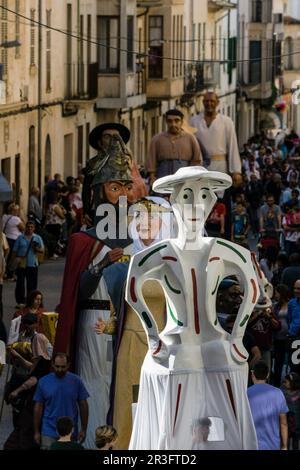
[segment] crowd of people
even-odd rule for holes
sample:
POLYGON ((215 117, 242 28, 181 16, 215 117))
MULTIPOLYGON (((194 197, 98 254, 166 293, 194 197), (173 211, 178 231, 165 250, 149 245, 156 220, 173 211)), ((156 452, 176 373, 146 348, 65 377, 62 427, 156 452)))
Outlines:
MULTIPOLYGON (((261 271, 274 289, 271 308, 255 308, 249 320, 243 343, 249 355, 249 386, 249 399, 255 421, 259 421, 262 412, 256 401, 257 393, 267 395, 269 389, 260 385, 276 388, 281 387, 278 409, 272 408, 278 428, 271 421, 267 431, 270 439, 263 436, 264 429, 257 427, 259 448, 289 448, 288 438, 293 449, 298 449, 300 434, 300 367, 293 359, 293 341, 300 338, 300 141, 295 131, 277 140, 262 133, 251 138, 239 154, 231 121, 216 112, 218 100, 214 93, 208 93, 204 100, 205 112, 191 121, 194 129, 183 130, 183 114, 177 110, 167 112, 167 131, 154 137, 151 143, 148 172, 138 175, 136 188, 130 172, 137 172, 137 167, 129 163, 131 156, 126 146, 130 136, 121 125, 107 125, 91 135, 90 142, 99 155, 90 161, 84 177, 67 177, 64 183, 60 174, 46 182, 41 203, 39 188, 31 188, 26 222, 20 216, 18 204, 11 202, 3 216, 2 257, 0 277, 1 301, 3 280, 16 281, 16 317, 22 316, 18 345, 9 348, 9 357, 14 369, 6 391, 6 401, 12 405, 14 429, 4 448, 71 449, 113 447, 118 442, 120 450, 128 447, 131 429, 131 407, 138 393, 140 367, 146 352, 144 333, 135 315, 126 308, 123 292, 128 264, 124 258, 164 238, 165 215, 171 211, 167 200, 152 192, 150 182, 183 166, 202 164, 213 170, 228 172, 232 175, 233 186, 220 196, 208 219, 205 229, 208 236, 223 237, 256 251, 261 271), (115 196, 125 195, 135 201, 137 193, 147 207, 156 207, 157 219, 137 210, 133 251, 129 249, 132 239, 116 240, 112 243, 98 239, 94 228, 100 219, 95 216, 95 207, 104 202, 116 203, 115 196), (38 289, 38 266, 45 252, 51 261, 65 255, 68 246, 68 252, 59 315, 56 344, 52 344, 45 334, 42 321, 43 295, 38 289), (127 158, 116 170, 109 157, 119 158, 127 158), (147 221, 148 227, 143 229, 143 216, 147 221), (78 430, 78 415, 81 425, 78 430)), ((216 308, 220 324, 230 333, 243 297, 243 290, 236 278, 232 277, 220 283, 216 308)), ((164 294, 151 286, 146 295, 156 310, 157 322, 164 323, 164 294)), ((2 339, 7 340, 3 329, 2 339)))

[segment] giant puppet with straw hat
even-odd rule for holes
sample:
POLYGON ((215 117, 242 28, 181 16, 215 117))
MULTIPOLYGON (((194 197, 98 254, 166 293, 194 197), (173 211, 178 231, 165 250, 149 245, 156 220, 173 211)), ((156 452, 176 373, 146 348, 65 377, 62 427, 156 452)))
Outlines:
POLYGON ((177 238, 163 240, 134 255, 131 259, 127 280, 126 300, 139 316, 148 338, 148 351, 142 367, 138 402, 129 449, 156 450, 221 449, 228 450, 257 449, 256 435, 247 397, 248 354, 243 344, 243 335, 252 311, 260 297, 261 292, 249 250, 223 239, 203 237, 204 224, 217 199, 216 192, 229 188, 232 182, 231 177, 224 173, 213 171, 198 166, 181 168, 174 174, 158 179, 154 184, 154 191, 171 195, 171 202, 178 226, 177 238), (216 299, 220 283, 228 276, 235 276, 243 291, 243 298, 231 333, 226 332, 219 323, 216 308, 216 299), (159 280, 165 294, 167 309, 167 318, 164 329, 160 333, 152 313, 143 296, 143 283, 149 279, 159 280), (205 432, 197 432, 197 444, 194 436, 197 426, 203 427, 203 423, 209 423, 205 432))

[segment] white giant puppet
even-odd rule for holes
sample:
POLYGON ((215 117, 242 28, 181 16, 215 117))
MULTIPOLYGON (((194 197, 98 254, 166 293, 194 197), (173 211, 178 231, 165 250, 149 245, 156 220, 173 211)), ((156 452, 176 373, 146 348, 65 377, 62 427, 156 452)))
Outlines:
POLYGON ((210 449, 257 449, 256 435, 246 394, 248 371, 248 354, 243 345, 243 336, 248 320, 261 292, 251 259, 251 254, 247 249, 223 239, 203 237, 204 224, 217 199, 215 192, 226 189, 231 186, 231 177, 224 173, 209 171, 199 166, 179 169, 175 174, 161 178, 154 183, 154 190, 161 193, 169 193, 179 229, 177 238, 161 241, 135 255, 131 260, 127 279, 126 300, 140 317, 147 334, 149 348, 142 368, 139 395, 130 445, 130 449, 210 449), (216 297, 219 285, 224 278, 232 275, 237 277, 244 292, 243 299, 231 333, 225 332, 218 322, 216 307, 216 297), (167 305, 167 321, 164 329, 159 335, 156 323, 142 295, 142 284, 149 279, 157 279, 163 287, 167 305))

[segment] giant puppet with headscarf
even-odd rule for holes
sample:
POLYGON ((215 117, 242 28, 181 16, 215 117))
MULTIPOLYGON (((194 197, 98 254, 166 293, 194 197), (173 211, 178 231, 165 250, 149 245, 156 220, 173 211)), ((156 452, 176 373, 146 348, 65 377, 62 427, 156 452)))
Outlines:
POLYGON ((112 334, 95 335, 94 328, 96 321, 100 317, 113 323, 114 319, 107 284, 103 273, 105 269, 113 263, 123 262, 125 256, 131 255, 132 245, 132 240, 128 234, 127 225, 127 206, 136 201, 133 190, 131 167, 132 159, 131 155, 120 136, 116 135, 111 138, 110 143, 103 158, 97 162, 90 179, 96 211, 93 227, 86 231, 73 234, 70 238, 67 255, 60 304, 58 308, 59 317, 54 348, 56 352, 66 352, 70 354, 74 371, 80 375, 90 395, 89 402, 89 424, 87 433, 86 446, 91 449, 94 445, 94 433, 96 427, 106 423, 106 417, 109 405, 109 398, 113 353, 112 334))
MULTIPOLYGON (((111 389, 110 394, 110 408, 108 416, 108 423, 114 425, 118 432, 117 449, 122 450, 128 449, 132 428, 132 407, 137 400, 141 367, 147 351, 147 338, 142 326, 135 312, 125 301, 125 288, 129 263, 125 262, 112 265, 105 269, 103 273, 113 305, 117 314, 117 324, 109 320, 104 321, 101 316, 97 323, 96 331, 98 334, 111 333, 114 339, 114 356, 111 389)), ((129 232, 133 241, 133 254, 139 253, 158 241, 172 237, 173 229, 173 214, 170 203, 161 197, 150 196, 142 199, 130 207, 130 219, 129 232)), ((143 294, 152 311, 160 331, 164 329, 166 321, 166 308, 164 294, 159 284, 154 280, 148 280, 143 289, 143 294)))

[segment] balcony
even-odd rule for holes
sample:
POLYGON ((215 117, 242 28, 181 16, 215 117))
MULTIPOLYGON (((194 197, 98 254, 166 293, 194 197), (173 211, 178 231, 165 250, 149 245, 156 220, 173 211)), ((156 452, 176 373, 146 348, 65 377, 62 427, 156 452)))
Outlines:
POLYGON ((185 93, 197 93, 211 87, 216 87, 219 85, 220 71, 220 63, 200 63, 198 64, 188 64, 186 69, 184 89, 185 89, 185 93))
POLYGON ((137 3, 137 8, 149 8, 153 7, 162 6, 162 0, 137 0, 136 5, 137 3))
POLYGON ((208 12, 211 13, 215 13, 223 9, 232 9, 237 8, 237 5, 232 3, 231 1, 225 0, 208 0, 208 12))
POLYGON ((110 109, 121 108, 135 108, 143 105, 146 101, 146 80, 144 64, 142 63, 136 63, 136 72, 129 72, 125 74, 121 74, 117 72, 108 75, 98 72, 98 91, 97 108, 101 109, 106 108, 110 109))

